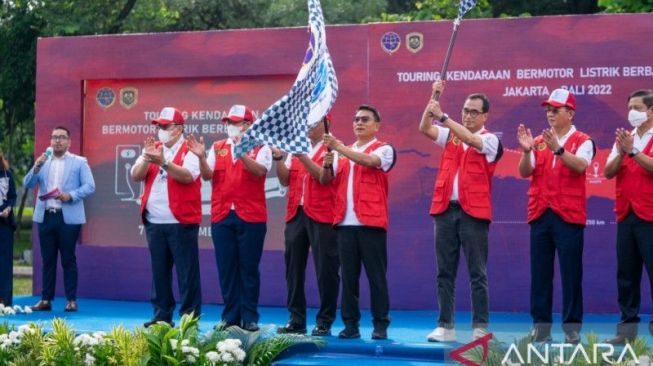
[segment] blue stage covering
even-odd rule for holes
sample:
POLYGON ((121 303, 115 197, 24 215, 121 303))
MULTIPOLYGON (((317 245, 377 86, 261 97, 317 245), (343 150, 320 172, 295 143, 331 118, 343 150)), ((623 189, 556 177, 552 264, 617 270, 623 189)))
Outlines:
MULTIPOLYGON (((436 326, 437 311, 391 311, 392 323, 388 330, 389 340, 375 342, 370 339, 372 328, 371 317, 368 310, 362 310, 361 340, 340 340, 336 336, 325 337, 327 344, 318 350, 313 346, 299 347, 282 359, 275 362, 276 366, 305 365, 416 365, 437 365, 449 360, 448 353, 454 348, 471 341, 471 314, 467 312, 456 312, 456 318, 458 343, 448 344, 428 343, 425 336, 436 326)), ((64 318, 77 332, 109 331, 118 324, 130 329, 140 326, 152 316, 151 304, 144 302, 114 301, 91 299, 78 299, 79 311, 75 313, 64 313, 65 299, 57 298, 53 303, 53 311, 1 317, 0 321, 18 326, 30 322, 41 322, 49 331, 51 320, 56 317, 64 318)), ((492 313, 490 330, 498 340, 507 344, 526 335, 530 327, 530 315, 522 313, 492 313)), ((595 333, 601 341, 612 336, 619 317, 615 314, 605 315, 585 315, 583 334, 595 333)), ((260 325, 284 325, 289 314, 285 308, 271 307, 260 307, 260 325)), ((208 332, 219 322, 222 306, 204 304, 200 328, 201 332, 208 332)), ((560 325, 560 319, 556 314, 553 330, 554 342, 562 342, 564 338, 560 325)), ((22 306, 31 305, 38 301, 38 297, 14 297, 14 304, 22 306)), ((640 333, 652 345, 653 339, 648 333, 648 325, 645 319, 640 326, 640 333)), ((314 323, 316 309, 308 309, 309 333, 314 323)), ((332 329, 335 336, 342 328, 342 323, 338 318, 332 329)))

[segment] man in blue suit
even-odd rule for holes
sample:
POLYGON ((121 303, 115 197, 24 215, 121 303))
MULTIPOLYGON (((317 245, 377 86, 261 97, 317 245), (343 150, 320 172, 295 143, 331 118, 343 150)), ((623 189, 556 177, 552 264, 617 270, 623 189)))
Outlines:
POLYGON ((67 300, 65 311, 77 311, 76 296, 78 277, 75 249, 82 224, 86 223, 83 200, 95 191, 95 183, 86 158, 70 153, 70 131, 64 127, 56 127, 52 130, 50 149, 40 156, 33 167, 24 178, 23 184, 26 189, 39 185, 39 198, 36 203, 33 219, 38 225, 41 254, 43 263, 41 300, 31 309, 37 311, 50 311, 52 307, 51 303, 54 297, 56 278, 57 253, 60 253, 63 270, 65 293, 67 300))

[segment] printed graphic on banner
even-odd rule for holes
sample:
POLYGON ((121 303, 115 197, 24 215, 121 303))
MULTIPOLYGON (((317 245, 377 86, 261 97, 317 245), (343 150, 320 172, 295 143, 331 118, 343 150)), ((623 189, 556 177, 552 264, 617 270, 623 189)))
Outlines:
MULTIPOLYGON (((97 184, 93 199, 86 202, 88 224, 82 234, 82 241, 90 245, 129 246, 145 246, 145 238, 139 212, 144 183, 131 180, 131 169, 142 152, 144 139, 157 136, 157 128, 151 124, 163 106, 173 106, 181 110, 186 120, 184 127, 185 133, 204 137, 207 145, 226 137, 226 131, 221 119, 228 111, 232 103, 246 103, 252 107, 256 115, 291 84, 292 77, 274 76, 254 79, 250 78, 156 80, 95 80, 87 82, 87 95, 92 97, 85 100, 84 141, 102 141, 102 143, 86 143, 84 153, 90 164, 97 184), (116 101, 114 90, 119 90, 117 98, 123 108, 111 108, 109 115, 107 109, 116 101), (232 90, 247 90, 242 95, 232 90)), ((269 228, 277 227, 282 233, 286 188, 280 185, 274 170, 266 178, 265 188, 270 214, 269 228)), ((202 181, 202 209, 204 220, 200 229, 200 247, 212 247, 210 236, 211 183, 202 181)), ((284 245, 278 234, 269 234, 266 249, 278 250, 284 245)))

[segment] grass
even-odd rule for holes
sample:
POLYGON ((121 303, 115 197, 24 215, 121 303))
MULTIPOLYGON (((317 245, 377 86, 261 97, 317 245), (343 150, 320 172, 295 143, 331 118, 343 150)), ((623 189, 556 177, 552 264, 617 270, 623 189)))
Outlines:
POLYGON ((32 295, 32 277, 23 277, 13 276, 13 296, 22 295, 32 295))

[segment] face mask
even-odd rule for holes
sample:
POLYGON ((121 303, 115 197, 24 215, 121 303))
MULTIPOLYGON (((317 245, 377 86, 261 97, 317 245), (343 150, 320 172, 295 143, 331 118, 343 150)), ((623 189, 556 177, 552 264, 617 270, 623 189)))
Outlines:
POLYGON ((628 115, 628 119, 630 123, 633 127, 638 127, 644 123, 648 118, 646 112, 642 112, 632 109, 631 108, 628 115))
POLYGON ((170 131, 164 130, 159 129, 158 133, 158 137, 159 141, 165 144, 169 142, 171 139, 171 135, 170 131))
POLYGON ((227 129, 227 133, 228 137, 232 138, 232 139, 241 135, 241 130, 240 126, 237 126, 232 124, 228 124, 227 129))

